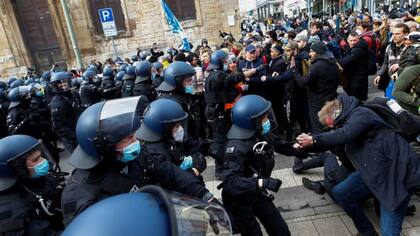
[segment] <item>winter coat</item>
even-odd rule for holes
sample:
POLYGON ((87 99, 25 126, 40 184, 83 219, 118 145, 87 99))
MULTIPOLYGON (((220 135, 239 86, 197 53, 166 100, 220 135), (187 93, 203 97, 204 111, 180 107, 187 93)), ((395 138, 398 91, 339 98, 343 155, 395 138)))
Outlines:
POLYGON ((348 82, 344 89, 349 96, 353 96, 357 98, 362 101, 367 99, 368 93, 368 59, 369 61, 368 46, 364 40, 360 40, 354 47, 350 49, 348 53, 339 63, 344 69, 344 73, 348 82))
POLYGON ((269 100, 274 103, 282 103, 282 99, 284 96, 284 83, 288 81, 280 81, 273 79, 276 77, 274 73, 278 75, 280 75, 284 74, 287 68, 287 65, 281 56, 278 57, 272 59, 269 65, 267 76, 268 84, 267 82, 266 88, 269 100))
POLYGON ((373 111, 361 105, 356 98, 341 94, 338 98, 342 106, 342 112, 334 121, 335 130, 329 132, 313 135, 314 147, 333 147, 341 145, 345 145, 346 157, 339 158, 349 158, 370 190, 385 208, 391 211, 396 210, 407 197, 410 191, 415 187, 420 185, 420 160, 409 144, 400 134, 395 131, 373 111))
MULTIPOLYGON (((261 81, 261 76, 265 75, 267 71, 259 71, 250 78, 249 84, 249 88, 248 93, 250 94, 254 94, 262 96, 268 100, 268 96, 265 83, 261 81)), ((256 60, 252 61, 245 60, 245 59, 240 61, 238 65, 238 71, 243 72, 247 70, 254 69, 258 67, 263 64, 262 60, 257 58, 256 60)))
POLYGON ((327 101, 333 100, 337 95, 336 91, 338 87, 339 83, 339 72, 334 57, 331 53, 327 53, 320 55, 313 59, 309 68, 309 73, 305 76, 300 75, 295 69, 294 76, 297 83, 300 87, 306 87, 308 96, 309 105, 314 108, 320 109, 325 103, 327 101))
POLYGON ((418 97, 420 94, 420 65, 411 66, 406 68, 400 75, 398 79, 395 84, 394 89, 392 94, 403 108, 409 111, 414 114, 418 114, 418 108, 420 105, 420 98, 418 97))

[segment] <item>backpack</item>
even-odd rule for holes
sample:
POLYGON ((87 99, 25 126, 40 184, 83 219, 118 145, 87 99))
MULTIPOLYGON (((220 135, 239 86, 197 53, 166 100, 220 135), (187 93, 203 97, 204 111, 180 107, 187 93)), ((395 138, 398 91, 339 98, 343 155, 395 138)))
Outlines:
POLYGON ((374 34, 372 37, 366 36, 361 38, 364 39, 365 37, 369 37, 371 40, 371 44, 368 48, 368 75, 375 75, 377 71, 377 62, 379 57, 380 51, 380 41, 374 34))
POLYGON ((420 135, 420 118, 404 110, 400 107, 396 101, 385 98, 377 97, 363 104, 363 106, 368 108, 376 113, 380 117, 389 125, 393 128, 391 129, 398 132, 409 142, 416 140, 417 136, 420 135))
POLYGON ((310 60, 308 59, 302 59, 301 63, 302 69, 302 76, 306 76, 309 72, 310 60))

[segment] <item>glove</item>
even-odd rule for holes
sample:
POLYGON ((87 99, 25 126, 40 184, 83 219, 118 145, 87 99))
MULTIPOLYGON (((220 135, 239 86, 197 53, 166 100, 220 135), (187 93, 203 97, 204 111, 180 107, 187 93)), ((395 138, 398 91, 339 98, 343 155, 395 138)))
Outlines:
POLYGON ((188 157, 184 157, 183 161, 179 167, 183 170, 187 170, 191 168, 192 168, 193 164, 193 158, 190 156, 186 156, 188 157))
POLYGON ((262 185, 261 187, 275 192, 279 192, 278 191, 282 183, 281 180, 269 177, 269 178, 262 179, 262 185))
POLYGON ((205 157, 201 154, 199 153, 195 153, 197 154, 193 154, 192 159, 192 168, 194 168, 200 173, 201 173, 206 169, 207 165, 205 157))

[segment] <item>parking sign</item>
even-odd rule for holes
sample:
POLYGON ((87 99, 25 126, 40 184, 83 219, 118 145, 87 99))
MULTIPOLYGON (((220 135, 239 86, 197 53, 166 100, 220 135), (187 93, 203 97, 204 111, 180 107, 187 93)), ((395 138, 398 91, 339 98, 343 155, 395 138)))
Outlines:
POLYGON ((112 8, 104 8, 98 10, 99 16, 103 29, 105 37, 108 37, 117 36, 118 34, 116 27, 112 10, 112 8))

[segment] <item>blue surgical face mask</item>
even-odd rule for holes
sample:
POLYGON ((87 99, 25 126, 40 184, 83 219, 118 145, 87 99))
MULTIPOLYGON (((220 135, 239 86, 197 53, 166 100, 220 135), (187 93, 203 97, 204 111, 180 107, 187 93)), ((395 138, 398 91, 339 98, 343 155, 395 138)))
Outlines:
POLYGON ((122 153, 123 155, 120 160, 121 162, 126 163, 135 160, 139 154, 141 150, 140 142, 137 139, 137 141, 130 144, 124 148, 123 147, 122 153))
POLYGON ((152 80, 156 79, 156 74, 154 73, 152 73, 151 78, 152 80))
POLYGON ((191 85, 187 85, 189 86, 185 86, 184 91, 185 93, 189 94, 193 94, 193 86, 191 85))
POLYGON ((45 159, 33 167, 32 168, 34 172, 34 174, 30 177, 33 178, 38 178, 47 175, 49 170, 49 162, 45 159))
POLYGON ((229 65, 227 64, 223 64, 223 70, 226 71, 229 69, 229 65))
POLYGON ((271 124, 269 119, 267 119, 262 125, 262 127, 263 131, 262 129, 262 135, 265 135, 269 133, 271 129, 271 124))

